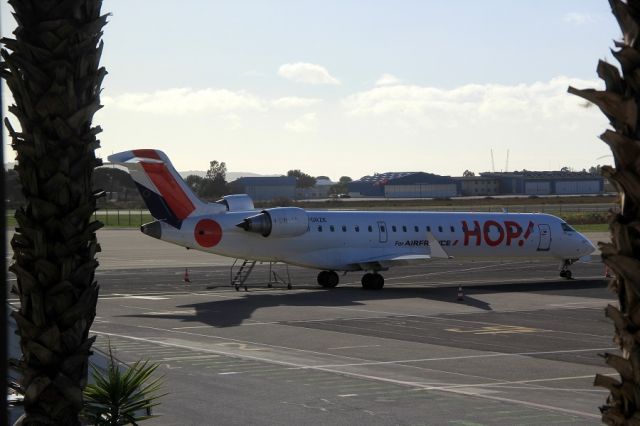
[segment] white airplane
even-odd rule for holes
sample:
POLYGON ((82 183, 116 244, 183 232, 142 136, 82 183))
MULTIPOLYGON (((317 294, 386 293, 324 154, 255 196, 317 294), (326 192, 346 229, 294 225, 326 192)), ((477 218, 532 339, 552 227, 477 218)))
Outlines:
POLYGON ((329 289, 339 284, 338 271, 364 271, 362 286, 366 289, 382 289, 385 280, 380 273, 394 266, 422 263, 432 258, 473 257, 503 258, 532 257, 557 259, 560 263, 560 277, 571 278, 570 264, 594 252, 595 248, 590 241, 558 217, 549 214, 529 213, 399 212, 347 211, 313 211, 295 207, 281 207, 256 210, 250 197, 244 194, 226 196, 212 204, 198 199, 176 171, 163 151, 151 149, 140 149, 114 154, 108 157, 109 162, 127 167, 155 221, 142 225, 140 230, 146 235, 184 247, 240 259, 269 262, 278 262, 321 270, 317 278, 318 284, 329 289))

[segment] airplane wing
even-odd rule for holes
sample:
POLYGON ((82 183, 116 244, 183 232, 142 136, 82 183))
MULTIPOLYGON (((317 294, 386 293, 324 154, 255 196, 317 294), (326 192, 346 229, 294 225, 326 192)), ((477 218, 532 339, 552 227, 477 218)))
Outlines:
POLYGON ((431 252, 431 257, 436 258, 445 258, 449 259, 452 258, 444 249, 438 241, 431 232, 427 232, 427 238, 431 252))
POLYGON ((430 254, 404 254, 392 253, 356 261, 351 264, 359 267, 363 270, 385 270, 395 266, 405 266, 419 264, 434 258, 443 258, 448 259, 453 258, 444 249, 435 237, 428 231, 427 236, 430 249, 430 254))
POLYGON ((365 259, 357 262, 354 264, 358 266, 363 270, 385 270, 393 266, 403 266, 420 264, 431 259, 431 255, 421 254, 410 254, 408 255, 394 255, 382 256, 374 258, 365 259))

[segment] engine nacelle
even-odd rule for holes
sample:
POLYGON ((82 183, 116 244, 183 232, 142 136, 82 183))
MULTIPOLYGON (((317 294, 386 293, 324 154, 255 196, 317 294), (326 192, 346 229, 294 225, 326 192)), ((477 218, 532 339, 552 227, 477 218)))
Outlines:
POLYGON ((227 208, 227 211, 233 212, 255 210, 253 202, 250 196, 246 194, 235 194, 231 195, 228 195, 217 201, 217 203, 222 204, 227 208))
POLYGON ((264 210, 259 214, 246 218, 240 223, 236 225, 248 232, 252 232, 260 234, 265 237, 282 238, 299 236, 307 232, 308 228, 308 217, 305 210, 297 207, 278 207, 264 210))

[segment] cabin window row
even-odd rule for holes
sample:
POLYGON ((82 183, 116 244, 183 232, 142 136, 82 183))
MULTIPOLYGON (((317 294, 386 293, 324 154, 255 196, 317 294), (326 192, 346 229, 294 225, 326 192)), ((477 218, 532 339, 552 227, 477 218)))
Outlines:
MULTIPOLYGON (((408 232, 408 227, 406 226, 397 227, 396 225, 391 225, 391 232, 399 232, 398 229, 405 233, 408 232)), ((375 228, 371 225, 367 225, 367 232, 373 232, 375 228)), ((324 228, 323 225, 317 225, 317 232, 323 232, 324 228)), ((328 226, 330 232, 335 232, 337 227, 333 225, 328 226)), ((421 232, 419 226, 413 226, 413 231, 417 233, 417 232, 421 232)), ((347 226, 345 225, 340 226, 342 232, 347 232, 347 226)), ((353 227, 355 232, 360 232, 360 227, 361 226, 357 225, 353 227)), ((438 232, 444 232, 444 226, 438 226, 437 228, 438 232)), ((455 232, 455 227, 450 225, 449 229, 451 233, 455 232)), ((381 225, 380 230, 382 232, 386 232, 386 227, 381 225)), ((426 225, 426 231, 431 233, 431 227, 426 225)))

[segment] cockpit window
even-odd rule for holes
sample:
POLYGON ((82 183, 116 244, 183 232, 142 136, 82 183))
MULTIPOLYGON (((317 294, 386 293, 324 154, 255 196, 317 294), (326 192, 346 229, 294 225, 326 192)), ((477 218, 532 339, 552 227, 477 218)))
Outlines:
POLYGON ((561 223, 561 226, 564 232, 577 232, 571 226, 566 223, 561 223))

